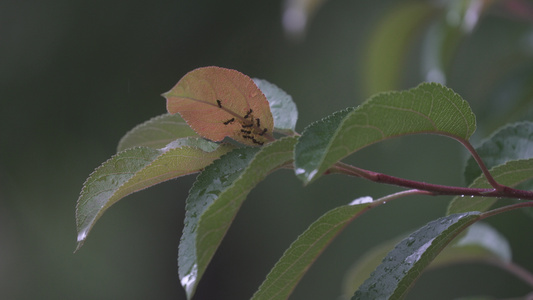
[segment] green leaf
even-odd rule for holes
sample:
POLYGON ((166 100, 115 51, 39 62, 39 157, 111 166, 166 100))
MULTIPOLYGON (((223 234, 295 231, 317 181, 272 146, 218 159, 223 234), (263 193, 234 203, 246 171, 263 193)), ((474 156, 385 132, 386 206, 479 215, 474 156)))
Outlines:
POLYGON ((414 39, 419 32, 421 27, 431 16, 435 11, 434 6, 430 3, 425 2, 414 2, 402 3, 396 7, 383 17, 369 36, 372 37, 368 44, 367 55, 364 55, 364 77, 366 81, 365 85, 368 90, 368 94, 373 94, 379 92, 393 90, 398 88, 402 69, 405 65, 406 57, 414 39))
POLYGON ((381 93, 374 96, 357 108, 353 108, 338 112, 320 121, 313 123, 305 129, 295 149, 295 171, 298 177, 306 184, 321 176, 326 170, 341 159, 358 150, 374 143, 394 137, 410 134, 425 133, 439 134, 458 139, 467 140, 475 130, 475 117, 466 101, 451 90, 439 84, 431 83, 423 83, 417 87, 406 91, 381 93))
MULTIPOLYGON (((514 187, 533 178, 533 159, 529 159, 525 160, 519 160, 509 161, 502 165, 496 166, 489 171, 497 182, 505 186, 514 187)), ((471 211, 478 211, 483 212, 487 210, 498 200, 492 197, 463 197, 459 196, 452 199, 447 210, 447 214, 471 211)), ((485 177, 481 174, 469 187, 475 188, 486 188, 488 189, 492 187, 487 181, 485 177)))
MULTIPOLYGON (((493 228, 487 224, 480 222, 472 224, 467 230, 466 234, 453 241, 451 245, 445 248, 428 267, 428 269, 454 263, 462 263, 475 260, 484 259, 496 259, 506 263, 511 261, 511 250, 509 242, 499 233, 493 228)), ((400 241, 406 237, 403 235, 401 239, 395 238, 379 245, 371 249, 358 260, 348 271, 345 276, 343 287, 344 298, 348 299, 357 289, 370 275, 373 270, 378 266, 389 251, 400 241)))
POLYGON ((169 114, 163 114, 138 125, 128 132, 119 142, 117 152, 119 152, 133 147, 140 146, 148 147, 158 149, 179 138, 192 137, 199 137, 178 114, 173 115, 169 114))
POLYGON ((340 299, 350 299, 358 289, 371 274, 380 264, 385 256, 393 249, 395 245, 399 243, 407 235, 402 235, 400 239, 397 237, 373 247, 360 257, 349 269, 344 276, 342 288, 343 295, 340 299))
POLYGON ((326 213, 316 221, 301 235, 297 239, 287 250, 282 257, 276 264, 258 290, 254 295, 252 299, 256 300, 271 299, 287 299, 297 284, 311 265, 337 235, 354 219, 369 209, 372 205, 372 198, 368 197, 364 197, 358 199, 350 204, 336 208, 326 213))
POLYGON ((476 212, 469 212, 451 215, 432 221, 412 234, 401 242, 390 252, 386 256, 383 261, 353 296, 351 300, 374 299, 401 299, 405 294, 424 269, 455 236, 480 218, 480 213, 476 212))
POLYGON ((296 137, 288 137, 270 143, 260 148, 243 148, 237 149, 225 155, 204 170, 198 177, 190 192, 187 200, 185 224, 179 248, 178 262, 180 279, 189 299, 193 296, 197 285, 235 216, 250 190, 273 171, 291 163, 296 137))
MULTIPOLYGON (((487 139, 482 142, 480 146, 476 147, 476 151, 480 156, 488 169, 503 164, 508 161, 533 158, 533 123, 529 122, 521 122, 502 127, 487 139)), ((474 159, 470 157, 467 162, 464 173, 467 184, 470 184, 481 175, 481 171, 474 159)))
POLYGON ((293 101, 291 96, 275 85, 265 80, 253 78, 254 82, 267 98, 274 120, 274 129, 278 131, 289 133, 289 134, 294 132, 298 117, 298 113, 296 105, 293 101))
POLYGON ((512 260, 512 253, 510 244, 504 236, 495 229, 486 223, 480 222, 471 225, 466 232, 467 233, 456 240, 452 246, 445 249, 433 262, 430 267, 440 266, 446 264, 459 262, 482 257, 491 257, 507 263, 512 260))
POLYGON ((76 218, 78 237, 77 251, 82 246, 89 232, 96 222, 109 207, 127 195, 162 182, 185 175, 197 172, 210 164, 216 159, 234 147, 229 145, 222 145, 195 138, 188 138, 178 140, 161 149, 154 149, 146 147, 131 148, 117 154, 105 162, 90 175, 84 185, 77 203, 76 218))

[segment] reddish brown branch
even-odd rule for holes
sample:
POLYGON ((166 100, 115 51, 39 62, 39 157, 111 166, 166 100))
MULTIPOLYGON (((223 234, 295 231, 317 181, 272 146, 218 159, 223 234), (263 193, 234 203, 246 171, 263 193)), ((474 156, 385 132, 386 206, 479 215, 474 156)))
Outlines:
POLYGON ((495 197, 515 198, 525 200, 533 200, 533 192, 515 189, 500 185, 500 189, 492 188, 475 188, 448 186, 428 183, 400 178, 376 172, 366 170, 342 163, 337 163, 330 171, 330 173, 341 173, 364 178, 374 182, 389 184, 407 188, 421 190, 429 192, 434 195, 455 195, 472 196, 495 197))

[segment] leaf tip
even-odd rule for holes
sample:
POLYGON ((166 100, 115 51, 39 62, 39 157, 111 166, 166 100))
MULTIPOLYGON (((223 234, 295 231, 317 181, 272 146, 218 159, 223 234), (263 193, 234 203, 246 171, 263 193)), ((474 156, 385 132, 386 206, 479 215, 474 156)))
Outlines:
POLYGON ((87 229, 83 229, 78 233, 77 240, 77 245, 75 250, 74 253, 80 250, 83 245, 88 234, 88 230, 87 229))
POLYGON ((316 169, 309 171, 303 168, 295 168, 295 173, 297 177, 301 179, 304 183, 304 185, 306 185, 313 181, 315 177, 318 172, 318 170, 316 169))
POLYGON ((198 268, 197 264, 194 264, 190 272, 186 274, 182 277, 180 275, 180 282, 183 287, 185 290, 187 297, 187 299, 192 299, 192 298, 194 294, 197 283, 198 269, 198 268))

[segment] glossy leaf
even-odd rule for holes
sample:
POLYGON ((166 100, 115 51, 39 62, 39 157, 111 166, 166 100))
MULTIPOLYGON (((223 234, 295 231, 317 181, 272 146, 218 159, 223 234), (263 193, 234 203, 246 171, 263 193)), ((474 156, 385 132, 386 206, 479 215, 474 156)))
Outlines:
POLYGON ((254 187, 270 173, 279 168, 291 163, 294 145, 297 139, 296 137, 288 137, 273 142, 259 149, 250 147, 237 149, 222 157, 204 170, 198 177, 190 192, 187 200, 185 225, 179 248, 178 262, 180 279, 189 299, 193 296, 196 287, 241 205, 250 191, 254 187))
POLYGON ((252 299, 257 300, 270 299, 268 300, 281 299, 287 299, 297 284, 311 265, 337 235, 354 219, 369 209, 372 205, 372 198, 368 197, 363 197, 353 204, 346 205, 336 208, 326 213, 316 221, 301 235, 297 239, 286 251, 282 257, 276 264, 258 290, 254 295, 252 299))
POLYGON ((220 141, 227 136, 241 143, 252 146, 259 146, 272 140, 273 120, 268 101, 261 91, 255 84, 251 78, 237 71, 218 67, 205 67, 196 69, 188 73, 168 92, 163 95, 167 100, 167 111, 172 114, 179 113, 192 129, 196 131, 202 137, 215 141, 220 141))
POLYGON ((271 112, 274 119, 274 129, 277 131, 284 132, 290 134, 294 132, 298 117, 298 113, 296 105, 292 99, 292 97, 275 85, 265 80, 254 78, 253 80, 258 87, 263 92, 269 103, 271 112))
MULTIPOLYGON (((460 236, 455 240, 438 255, 428 267, 428 269, 443 266, 448 264, 461 263, 483 259, 496 259, 505 262, 511 262, 511 250, 509 242, 499 233, 495 229, 484 223, 478 222, 469 226, 464 236, 460 236)), ((401 239, 395 238, 372 248, 357 261, 348 271, 345 276, 343 287, 343 293, 346 299, 350 298, 355 292, 378 266, 389 251, 399 242, 406 237, 402 237, 401 239)))
POLYGON ((506 263, 512 261, 512 253, 510 244, 504 236, 495 229, 486 223, 479 222, 473 224, 467 229, 466 234, 457 239, 452 246, 445 249, 434 261, 431 266, 434 267, 446 264, 459 262, 482 257, 489 257, 494 258, 506 263))
POLYGON ((397 237, 382 243, 370 249, 361 256, 349 269, 344 276, 342 288, 343 296, 341 299, 350 299, 361 285, 368 279, 373 271, 380 265, 387 253, 391 251, 405 236, 400 237, 402 238, 397 237))
MULTIPOLYGON (((497 182, 505 186, 514 187, 533 178, 533 159, 529 159, 525 160, 521 160, 509 161, 502 165, 496 166, 489 171, 497 182)), ((498 200, 492 197, 460 197, 460 196, 453 199, 448 207, 448 214, 471 211, 478 211, 483 212, 487 210, 498 200)), ((481 174, 469 187, 474 188, 491 188, 485 177, 481 174)))
POLYGON ((197 135, 178 114, 173 115, 169 114, 164 114, 153 118, 135 127, 127 133, 120 141, 118 145, 118 152, 137 146, 143 146, 158 149, 179 138, 192 137, 197 137, 197 135))
MULTIPOLYGON (((533 123, 529 122, 521 122, 506 126, 500 129, 487 139, 482 142, 480 146, 476 147, 476 151, 480 156, 485 164, 489 169, 498 165, 504 164, 506 162, 512 160, 526 159, 533 158, 533 123)), ((481 171, 472 156, 467 162, 464 173, 467 184, 470 184, 481 175, 481 171)))
POLYGON ((78 237, 78 249, 82 246, 89 232, 96 222, 109 207, 124 197, 132 193, 168 180, 199 171, 233 148, 229 145, 221 145, 201 139, 192 138, 178 140, 161 149, 154 149, 146 147, 131 148, 117 154, 104 163, 91 174, 85 183, 79 197, 76 212, 76 218, 78 237))
POLYGON ((304 130, 295 150, 295 170, 297 175, 304 183, 308 183, 317 178, 335 163, 352 153, 371 144, 391 138, 409 134, 426 133, 438 134, 465 140, 469 138, 475 130, 475 117, 466 101, 450 89, 436 83, 423 83, 417 87, 406 91, 382 93, 372 97, 359 107, 341 111, 318 122, 313 123, 304 130))
POLYGON ((378 267, 356 292, 351 300, 376 299, 400 299, 404 297, 409 288, 419 276, 422 271, 442 250, 451 241, 462 231, 480 218, 479 212, 469 212, 451 215, 432 221, 403 240, 390 252, 386 256, 378 267))

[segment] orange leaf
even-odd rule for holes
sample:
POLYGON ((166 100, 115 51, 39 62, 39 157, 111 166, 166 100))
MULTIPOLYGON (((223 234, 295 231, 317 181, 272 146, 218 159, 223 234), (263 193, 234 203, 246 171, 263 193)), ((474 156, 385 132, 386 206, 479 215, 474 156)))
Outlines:
POLYGON ((205 138, 215 141, 220 141, 227 136, 246 145, 259 146, 274 139, 272 135, 273 127, 273 119, 267 99, 251 78, 235 70, 216 67, 202 67, 188 73, 168 92, 163 95, 167 100, 167 111, 172 114, 179 113, 192 129, 205 138))

